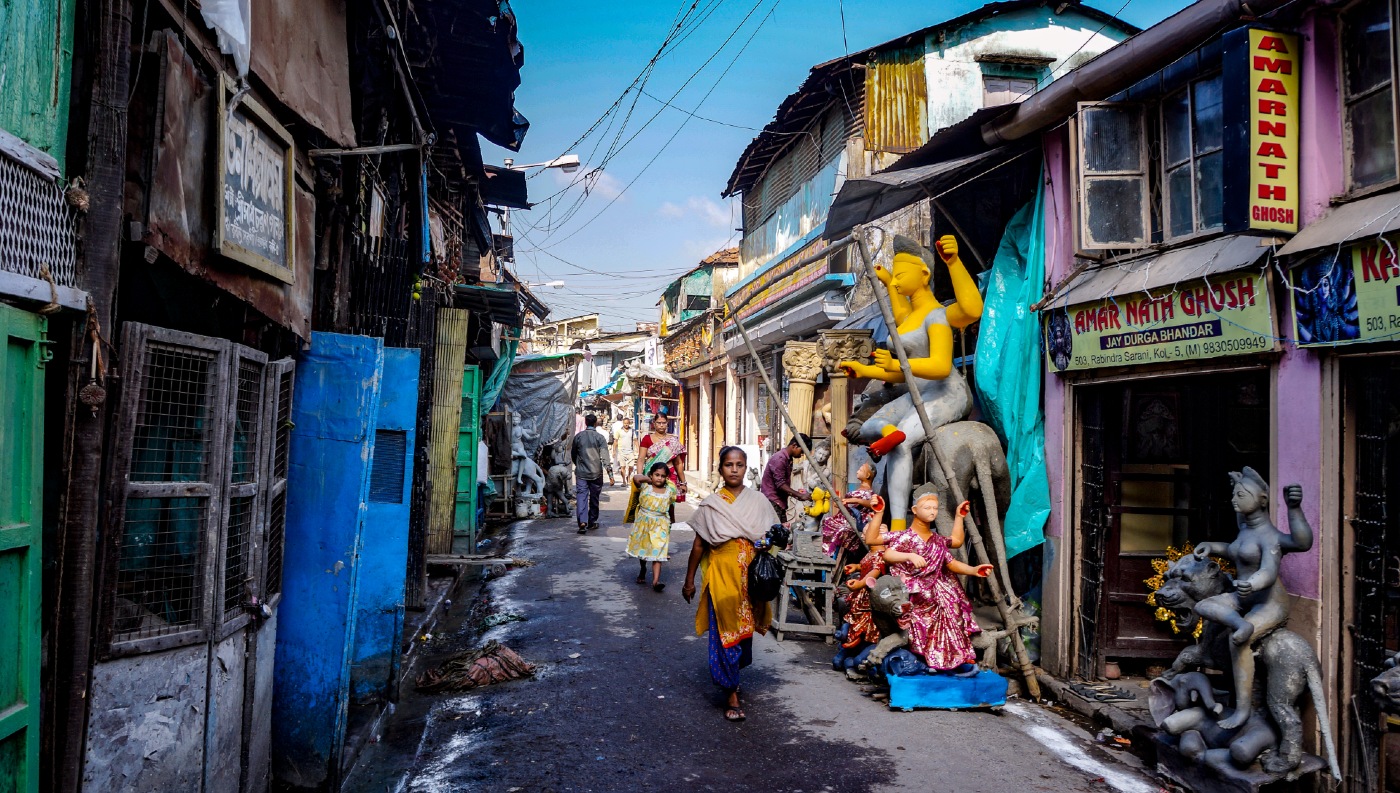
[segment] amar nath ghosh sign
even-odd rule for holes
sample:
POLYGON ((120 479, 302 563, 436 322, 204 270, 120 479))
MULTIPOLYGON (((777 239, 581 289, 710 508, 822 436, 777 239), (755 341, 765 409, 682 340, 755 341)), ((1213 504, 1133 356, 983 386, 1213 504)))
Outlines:
POLYGON ((1083 304, 1048 309, 1043 312, 1044 343, 1048 367, 1054 372, 1217 358, 1270 351, 1275 345, 1267 281, 1257 272, 1233 272, 1170 287, 1083 304))

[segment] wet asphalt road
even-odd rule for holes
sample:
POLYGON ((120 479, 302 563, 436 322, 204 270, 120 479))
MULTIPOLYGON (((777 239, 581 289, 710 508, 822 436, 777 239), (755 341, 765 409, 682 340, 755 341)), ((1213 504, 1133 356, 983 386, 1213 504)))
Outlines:
POLYGON ((605 489, 601 530, 580 537, 571 520, 521 521, 510 528, 509 555, 535 562, 489 582, 474 621, 462 607, 431 646, 437 657, 496 638, 539 667, 537 677, 461 694, 426 696, 406 692, 381 741, 367 748, 345 788, 348 793, 478 791, 947 791, 951 792, 1114 791, 1152 793, 1162 787, 1123 754, 1099 748, 1083 730, 1035 705, 1013 701, 1000 712, 892 712, 828 666, 832 649, 819 641, 755 639, 755 664, 744 671, 745 723, 723 721, 720 695, 708 677, 705 642, 693 634, 695 610, 679 594, 692 533, 677 530, 672 536, 672 561, 664 568, 665 593, 635 584, 636 562, 623 554, 628 528, 619 524, 627 493, 620 487, 605 489), (479 631, 482 613, 517 614, 526 619, 479 631))

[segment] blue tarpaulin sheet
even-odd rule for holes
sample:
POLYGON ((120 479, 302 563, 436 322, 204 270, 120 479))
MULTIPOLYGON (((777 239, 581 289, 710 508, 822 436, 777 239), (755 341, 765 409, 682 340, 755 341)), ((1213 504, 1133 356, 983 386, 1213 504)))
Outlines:
POLYGON ((1004 520, 1004 534, 1009 558, 1038 546, 1044 541, 1043 529, 1050 512, 1048 480, 1044 455, 1044 428, 1041 401, 1042 360, 1038 318, 1028 309, 1042 297, 1045 268, 1043 189, 1033 201, 1016 214, 1008 224, 991 267, 987 283, 977 343, 975 384, 986 422, 992 426, 1005 443, 1013 490, 1010 505, 1004 520))

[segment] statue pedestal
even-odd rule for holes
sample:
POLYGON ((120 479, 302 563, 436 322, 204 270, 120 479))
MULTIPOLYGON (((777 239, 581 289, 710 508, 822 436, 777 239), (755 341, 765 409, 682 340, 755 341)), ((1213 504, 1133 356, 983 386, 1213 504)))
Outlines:
POLYGON ((1271 774, 1264 771, 1256 764, 1247 769, 1238 769, 1225 757, 1221 763, 1194 760, 1180 754, 1177 748, 1177 738, 1159 732, 1155 737, 1159 773, 1189 790, 1199 793, 1262 793, 1297 789, 1292 780, 1326 769, 1326 762, 1316 755, 1305 753, 1299 766, 1293 773, 1286 775, 1271 774))
POLYGON ((967 678, 947 674, 905 675, 888 675, 886 679, 890 687, 889 708, 908 712, 917 709, 948 709, 953 710, 998 707, 1005 704, 1008 690, 1008 681, 993 671, 983 670, 967 678))

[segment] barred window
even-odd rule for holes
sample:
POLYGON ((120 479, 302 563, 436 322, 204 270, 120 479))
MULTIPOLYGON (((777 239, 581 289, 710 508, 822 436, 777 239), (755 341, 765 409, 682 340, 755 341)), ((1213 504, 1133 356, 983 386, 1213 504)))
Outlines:
POLYGON ((118 519, 111 529, 115 538, 104 599, 103 630, 108 654, 124 655, 221 638, 249 623, 254 601, 280 590, 292 362, 268 363, 263 353, 225 341, 133 323, 124 328, 122 370, 126 384, 119 406, 112 497, 118 519), (277 587, 270 586, 269 574, 275 571, 277 587))

